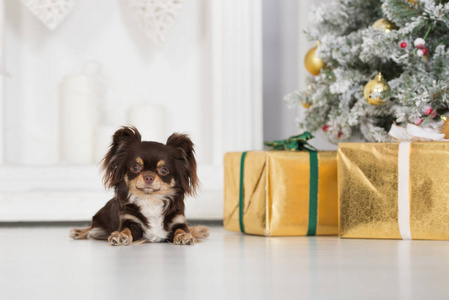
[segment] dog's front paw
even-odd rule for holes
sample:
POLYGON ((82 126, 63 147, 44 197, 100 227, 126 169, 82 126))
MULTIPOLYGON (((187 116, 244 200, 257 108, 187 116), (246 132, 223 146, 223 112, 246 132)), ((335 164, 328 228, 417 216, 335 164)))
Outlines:
POLYGON ((192 245, 196 243, 197 241, 194 236, 190 233, 189 233, 182 232, 175 235, 174 242, 175 245, 192 245))
POLYGON ((70 232, 70 237, 74 239, 82 239, 81 232, 82 234, 81 229, 72 229, 70 232))
POLYGON ((87 227, 89 228, 81 229, 72 229, 70 232, 70 237, 74 239, 87 239, 89 231, 90 231, 91 227, 87 227))
POLYGON ((120 246, 124 245, 126 246, 131 244, 132 242, 132 236, 129 231, 129 229, 127 233, 127 230, 124 230, 121 232, 116 231, 112 233, 111 234, 108 239, 109 244, 115 246, 120 246))

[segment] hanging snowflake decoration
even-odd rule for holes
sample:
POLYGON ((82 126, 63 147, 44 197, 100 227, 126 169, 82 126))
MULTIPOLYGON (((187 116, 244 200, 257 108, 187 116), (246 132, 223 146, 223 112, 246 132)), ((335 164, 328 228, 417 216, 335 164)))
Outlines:
POLYGON ((60 23, 69 13, 77 2, 79 0, 21 0, 24 5, 50 30, 54 30, 60 23))
POLYGON ((185 1, 183 0, 125 0, 134 17, 139 25, 150 40, 156 45, 160 46, 166 39, 167 32, 173 25, 185 1))

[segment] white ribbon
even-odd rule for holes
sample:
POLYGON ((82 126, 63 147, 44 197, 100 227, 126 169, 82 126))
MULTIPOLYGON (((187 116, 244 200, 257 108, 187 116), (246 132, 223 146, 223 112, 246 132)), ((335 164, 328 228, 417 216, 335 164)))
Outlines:
POLYGON ((410 185, 409 187, 410 179, 410 158, 411 142, 402 142, 399 144, 398 163, 398 219, 399 229, 402 239, 407 240, 412 239, 411 235, 410 218, 410 185))
POLYGON ((407 124, 406 128, 398 126, 393 124, 388 134, 395 139, 399 141, 449 141, 448 139, 444 139, 445 134, 441 133, 440 129, 442 126, 442 122, 433 122, 425 126, 417 126, 413 124, 407 124))
POLYGON ((433 121, 425 126, 418 126, 411 124, 407 124, 406 129, 393 124, 388 134, 395 139, 400 142, 399 146, 398 163, 398 219, 399 229, 402 239, 407 240, 412 240, 410 222, 410 158, 411 142, 426 141, 449 141, 449 140, 444 138, 445 134, 441 133, 442 122, 435 122, 433 121))

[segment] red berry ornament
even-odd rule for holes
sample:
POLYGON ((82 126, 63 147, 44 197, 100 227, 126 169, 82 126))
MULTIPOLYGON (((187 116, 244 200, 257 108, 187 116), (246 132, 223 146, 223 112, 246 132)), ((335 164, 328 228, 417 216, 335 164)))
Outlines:
POLYGON ((430 116, 431 118, 435 118, 437 115, 437 110, 436 109, 434 110, 433 111, 430 116))
POLYGON ((322 129, 325 133, 330 127, 330 125, 324 125, 322 128, 322 129))
POLYGON ((425 106, 423 109, 423 111, 424 115, 429 116, 427 115, 433 114, 431 113, 435 110, 430 106, 425 106))
POLYGON ((402 42, 400 45, 400 47, 404 49, 405 48, 407 47, 407 42, 402 42))
POLYGON ((428 52, 428 48, 426 47, 421 48, 423 49, 419 49, 422 50, 423 56, 425 56, 428 52))
POLYGON ((416 48, 420 49, 424 47, 425 45, 425 40, 421 38, 417 38, 416 40, 415 38, 414 44, 416 48))
POLYGON ((423 120, 422 118, 418 118, 414 121, 415 125, 419 125, 422 124, 423 120))

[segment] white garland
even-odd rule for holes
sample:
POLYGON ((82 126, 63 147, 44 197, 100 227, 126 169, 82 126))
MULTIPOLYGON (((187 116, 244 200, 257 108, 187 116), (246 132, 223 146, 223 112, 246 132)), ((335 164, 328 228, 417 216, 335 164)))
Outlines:
POLYGON ((179 12, 182 8, 185 1, 183 0, 124 0, 129 8, 138 24, 148 38, 156 45, 160 46, 166 39, 167 34, 169 30, 173 25, 177 17, 179 12))
POLYGON ((57 27, 62 21, 69 13, 75 5, 78 0, 21 0, 24 5, 49 29, 52 30, 56 29, 57 27))
MULTIPOLYGON (((124 0, 136 21, 146 36, 156 45, 160 46, 166 39, 167 33, 176 21, 179 12, 182 8, 185 0, 124 0)), ((55 30, 58 26, 70 12, 79 0, 21 0, 24 5, 50 30, 55 30)))

